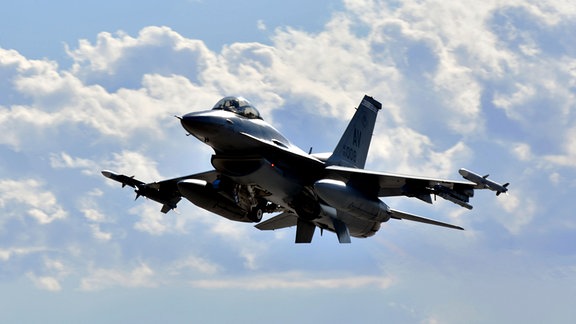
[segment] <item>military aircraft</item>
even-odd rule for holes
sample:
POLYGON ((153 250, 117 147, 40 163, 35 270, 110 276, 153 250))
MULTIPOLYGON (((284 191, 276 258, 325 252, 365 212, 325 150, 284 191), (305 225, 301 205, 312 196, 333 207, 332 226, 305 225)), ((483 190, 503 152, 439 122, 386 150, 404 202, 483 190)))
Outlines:
POLYGON ((261 230, 274 230, 296 226, 296 243, 311 243, 316 227, 335 233, 340 243, 351 243, 351 237, 363 238, 373 236, 380 228, 382 223, 392 219, 413 221, 462 230, 462 227, 414 215, 390 208, 379 197, 402 196, 413 197, 432 204, 432 196, 443 198, 468 209, 473 209, 468 200, 474 195, 474 189, 489 189, 499 194, 507 191, 508 184, 502 185, 465 169, 460 169, 460 174, 470 181, 457 181, 370 171, 364 169, 378 111, 382 108, 381 103, 365 95, 332 154, 316 154, 307 153, 294 145, 277 130, 263 120, 257 109, 242 97, 224 97, 211 110, 189 113, 179 118, 184 129, 202 142, 212 147, 214 151, 211 160, 214 170, 156 182, 146 183, 128 176, 102 170, 104 176, 134 188, 137 196, 144 196, 163 205, 161 210, 164 214, 176 207, 182 197, 202 208, 233 221, 258 223, 255 227, 261 230), (276 213, 270 218, 262 222, 263 213, 276 213))

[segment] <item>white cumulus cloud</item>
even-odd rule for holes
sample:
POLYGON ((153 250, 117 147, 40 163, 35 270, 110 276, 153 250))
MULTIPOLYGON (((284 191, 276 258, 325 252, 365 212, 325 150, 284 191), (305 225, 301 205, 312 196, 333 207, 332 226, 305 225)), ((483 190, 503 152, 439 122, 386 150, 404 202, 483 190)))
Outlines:
POLYGON ((63 219, 68 215, 65 209, 59 204, 55 195, 51 192, 44 189, 42 183, 33 179, 16 180, 8 179, 0 180, 0 207, 5 209, 9 215, 18 216, 19 207, 23 205, 23 209, 28 216, 34 219, 40 224, 48 224, 54 221, 63 219))
POLYGON ((156 280, 154 272, 147 264, 143 263, 130 270, 107 268, 95 268, 90 271, 87 276, 81 279, 80 286, 80 290, 93 291, 116 287, 154 287, 159 284, 156 280))

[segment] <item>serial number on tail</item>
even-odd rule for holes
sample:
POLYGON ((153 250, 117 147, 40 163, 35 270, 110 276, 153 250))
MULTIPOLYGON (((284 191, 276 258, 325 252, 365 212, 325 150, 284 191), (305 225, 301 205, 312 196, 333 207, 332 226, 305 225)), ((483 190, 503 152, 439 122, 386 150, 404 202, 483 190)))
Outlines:
POLYGON ((350 146, 346 145, 343 146, 342 156, 346 159, 352 162, 357 162, 357 150, 354 148, 350 146))

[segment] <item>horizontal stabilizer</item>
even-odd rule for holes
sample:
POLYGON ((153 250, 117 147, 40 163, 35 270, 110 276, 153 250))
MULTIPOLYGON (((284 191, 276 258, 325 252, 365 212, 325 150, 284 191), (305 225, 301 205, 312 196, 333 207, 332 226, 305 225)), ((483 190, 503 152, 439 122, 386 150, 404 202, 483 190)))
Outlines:
POLYGON ((391 209, 390 212, 392 215, 391 214, 391 218, 398 219, 402 219, 414 221, 428 224, 440 226, 454 229, 465 230, 461 227, 457 226, 422 217, 411 214, 406 213, 396 210, 391 209))
POLYGON ((288 212, 284 212, 265 221, 258 223, 255 227, 261 230, 273 230, 296 226, 298 218, 296 214, 288 212))
POLYGON ((297 226, 296 233, 295 243, 311 243, 314 233, 316 226, 311 222, 300 219, 296 214, 289 212, 285 212, 266 220, 254 226, 261 230, 273 230, 295 226, 297 226))

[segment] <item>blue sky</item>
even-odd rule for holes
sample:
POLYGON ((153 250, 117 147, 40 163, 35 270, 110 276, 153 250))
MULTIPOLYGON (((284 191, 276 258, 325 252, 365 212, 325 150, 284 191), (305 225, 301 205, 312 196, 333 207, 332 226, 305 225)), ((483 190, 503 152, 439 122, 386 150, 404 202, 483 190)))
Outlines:
POLYGON ((337 322, 450 323, 539 322, 572 323, 576 318, 573 302, 576 292, 576 227, 573 198, 576 170, 576 47, 572 36, 576 30, 576 8, 568 1, 495 1, 446 3, 435 1, 294 1, 277 5, 262 1, 237 2, 223 1, 151 1, 138 5, 108 1, 39 3, 33 0, 1 4, 0 16, 0 132, 0 314, 8 322, 233 322, 337 322), (458 168, 464 167, 511 183, 509 196, 496 197, 490 192, 477 192, 472 212, 441 200, 432 206, 406 198, 385 200, 391 207, 464 226, 464 232, 405 222, 387 222, 374 237, 340 246, 332 233, 316 237, 312 245, 294 245, 294 228, 271 233, 260 232, 248 224, 233 223, 181 201, 177 212, 164 215, 156 203, 135 198, 132 192, 100 176, 101 169, 110 169, 150 181, 209 170, 210 149, 186 134, 173 116, 208 108, 225 95, 243 95, 259 108, 264 117, 304 150, 331 151, 364 93, 383 102, 367 164, 367 169, 459 179, 458 168))

